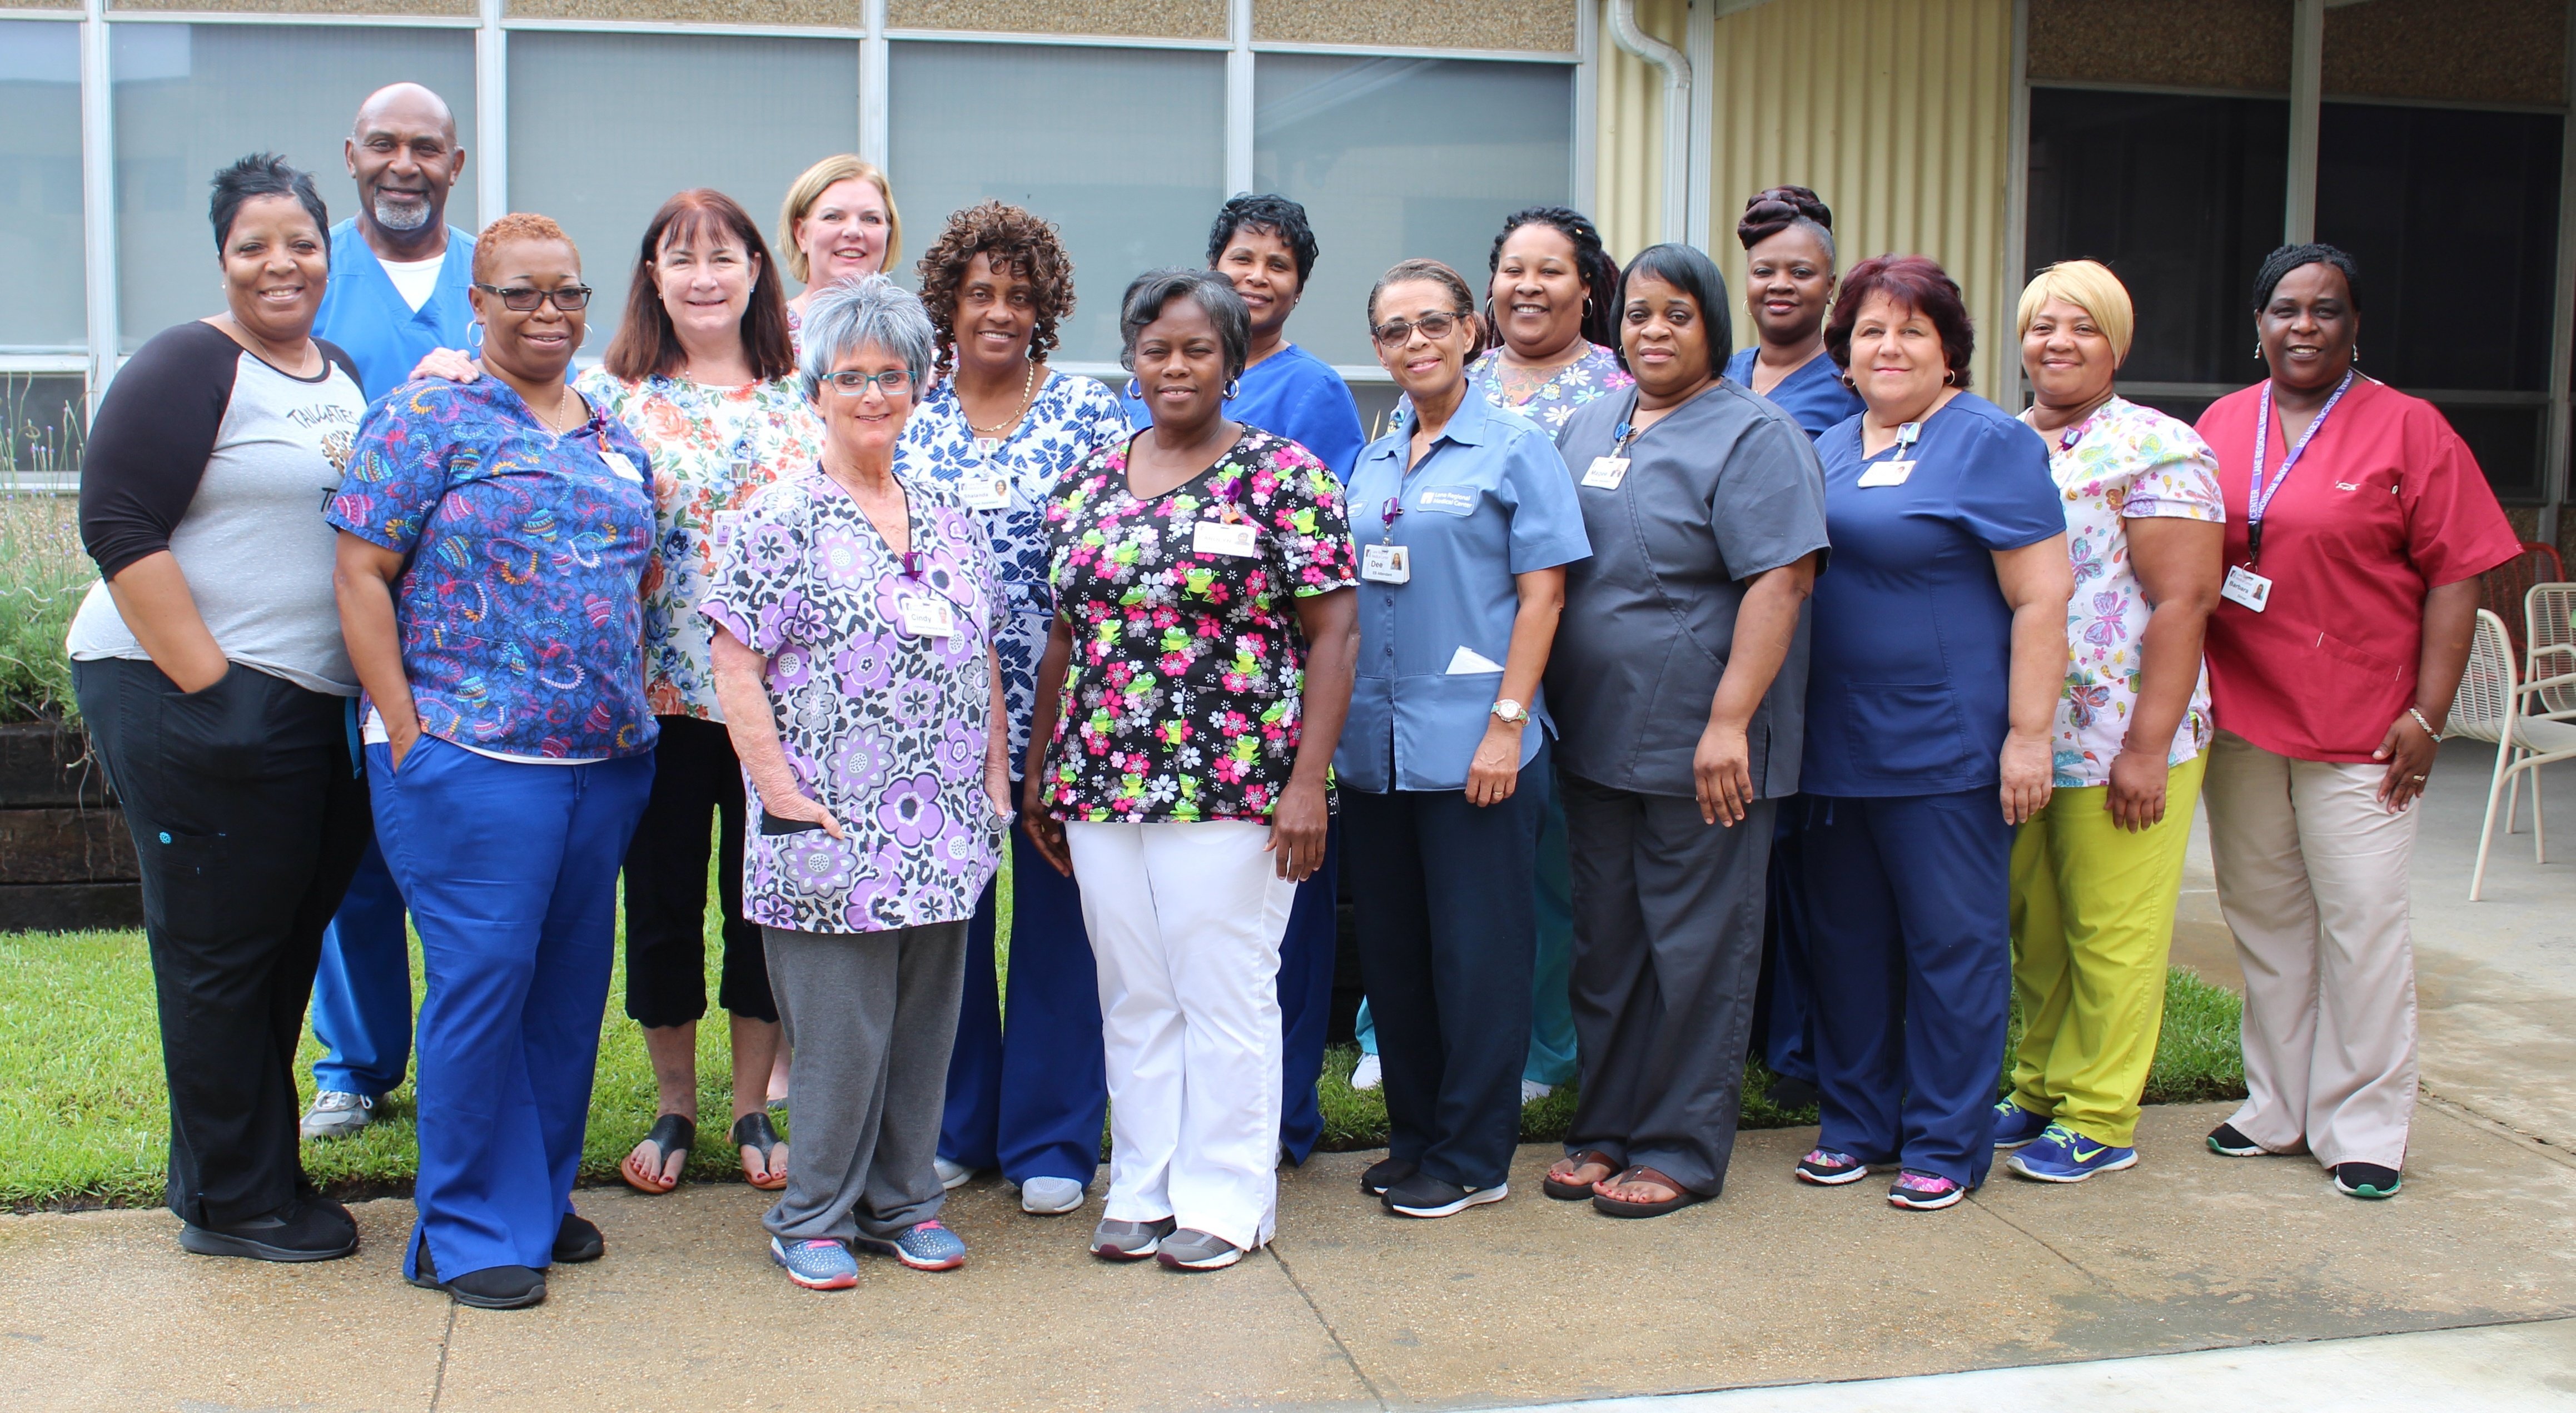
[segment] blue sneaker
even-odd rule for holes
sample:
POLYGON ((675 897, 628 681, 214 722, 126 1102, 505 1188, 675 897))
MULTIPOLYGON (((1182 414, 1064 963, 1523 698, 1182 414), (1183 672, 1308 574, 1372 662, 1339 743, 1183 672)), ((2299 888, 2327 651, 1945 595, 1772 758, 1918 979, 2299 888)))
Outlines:
POLYGON ((1996 1150, 2018 1149, 2038 1139, 2051 1123, 2050 1118, 2031 1112, 2009 1098, 1996 1104, 1993 1145, 1996 1150))
POLYGON ((2094 1142, 2058 1123, 2050 1123, 2035 1142, 2005 1159, 2006 1166, 2019 1175, 2041 1181, 2061 1183, 2079 1182, 2097 1174, 2132 1167, 2138 1162, 2137 1150, 2094 1142))
POLYGON ((793 1283, 808 1290, 836 1290, 854 1287, 858 1281, 858 1266, 852 1253, 839 1242, 826 1239, 810 1239, 787 1242, 773 1235, 770 1249, 774 1262, 783 1268, 793 1283))
POLYGON ((892 1256, 914 1270, 941 1271, 962 1267, 968 1252, 963 1241, 936 1219, 917 1224, 897 1238, 889 1240, 860 1236, 854 1239, 854 1245, 875 1253, 892 1256))

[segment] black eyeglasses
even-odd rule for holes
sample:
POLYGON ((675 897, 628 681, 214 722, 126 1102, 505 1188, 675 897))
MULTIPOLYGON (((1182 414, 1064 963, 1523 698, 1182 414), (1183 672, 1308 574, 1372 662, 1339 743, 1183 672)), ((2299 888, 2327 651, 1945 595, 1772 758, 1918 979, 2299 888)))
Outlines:
POLYGON ((558 309, 566 313, 582 311, 594 293, 589 287, 577 285, 564 286, 549 290, 541 290, 531 287, 501 287, 475 282, 473 287, 500 299, 505 308, 518 312, 532 312, 549 298, 558 309))
POLYGON ((1462 316, 1435 312, 1414 321, 1398 319, 1373 327, 1372 334, 1378 344, 1389 346, 1399 346, 1406 342, 1417 329, 1428 339, 1438 340, 1446 337, 1462 316))

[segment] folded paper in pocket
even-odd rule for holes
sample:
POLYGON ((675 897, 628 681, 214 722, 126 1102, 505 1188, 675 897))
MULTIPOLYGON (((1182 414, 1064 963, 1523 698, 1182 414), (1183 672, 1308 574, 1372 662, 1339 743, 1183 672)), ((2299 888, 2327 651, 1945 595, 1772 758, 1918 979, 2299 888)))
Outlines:
POLYGON ((1501 665, 1462 645, 1456 651, 1445 670, 1447 675, 1459 675, 1489 673, 1498 673, 1504 670, 1501 665))

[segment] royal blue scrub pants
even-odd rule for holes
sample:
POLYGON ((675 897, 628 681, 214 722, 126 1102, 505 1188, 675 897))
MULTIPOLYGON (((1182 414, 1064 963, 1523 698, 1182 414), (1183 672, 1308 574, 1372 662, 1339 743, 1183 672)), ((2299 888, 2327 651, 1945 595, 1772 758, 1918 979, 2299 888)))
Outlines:
POLYGON ((326 1053, 312 1065, 316 1088, 379 1098, 401 1085, 410 1060, 412 1041, 411 981, 404 901, 379 847, 371 838, 342 902, 325 933, 312 999, 311 1028, 326 1053))
POLYGON ((1819 1147, 1976 1186, 1987 1176, 2010 996, 2009 867, 2014 830, 2004 821, 1994 786, 1954 793, 1888 798, 1807 798, 1801 848, 1822 1124, 1819 1147))
POLYGON ((1330 820, 1324 858, 1318 870, 1297 887, 1292 912, 1281 946, 1276 986, 1283 1031, 1283 1083, 1280 1142, 1292 1163, 1303 1164, 1322 1134, 1322 1120, 1316 1088, 1321 1072, 1332 1003, 1332 982, 1338 942, 1337 876, 1342 845, 1343 822, 1336 816, 1330 820))
POLYGON ((615 945, 616 879, 654 775, 651 754, 577 766, 499 761, 423 736, 394 772, 386 745, 366 748, 378 835, 422 941, 425 984, 418 1034, 416 1225, 404 1272, 414 1276, 424 1240, 442 1281, 494 1266, 547 1267, 579 1164, 615 945))
POLYGON ((1106 1114, 1107 1092, 1097 975, 1078 885, 1044 860, 1021 830, 1011 830, 1013 919, 1006 1009, 995 976, 998 876, 987 888, 967 929, 963 998, 949 1067, 938 1155, 977 1171, 997 1167, 1014 1184, 1040 1177, 1066 1178, 1088 1185, 1096 1175, 1106 1114))

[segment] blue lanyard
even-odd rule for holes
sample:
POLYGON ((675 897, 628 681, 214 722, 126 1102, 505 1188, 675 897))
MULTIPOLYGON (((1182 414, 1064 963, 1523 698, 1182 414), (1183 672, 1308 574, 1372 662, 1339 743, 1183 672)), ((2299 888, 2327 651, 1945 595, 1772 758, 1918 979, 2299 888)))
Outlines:
POLYGON ((2267 485, 2263 476, 2272 406, 2272 382, 2267 378, 2258 396, 2258 417, 2254 445, 2247 515, 2248 531, 2248 567, 2258 562, 2263 536, 2263 522, 2269 505, 2308 446, 2353 383, 2356 373, 2349 369, 2311 423, 2286 453, 2283 466, 2267 485))

